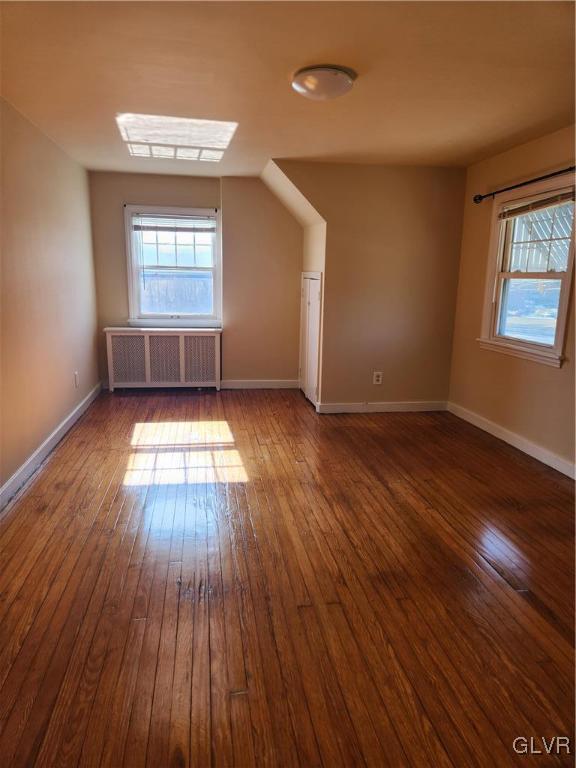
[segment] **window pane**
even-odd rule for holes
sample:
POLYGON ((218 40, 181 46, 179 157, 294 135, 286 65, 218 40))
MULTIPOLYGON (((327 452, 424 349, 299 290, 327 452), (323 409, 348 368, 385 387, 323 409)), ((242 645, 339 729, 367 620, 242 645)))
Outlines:
POLYGON ((526 218, 529 223, 529 237, 524 239, 537 240, 542 240, 549 239, 552 233, 553 207, 532 212, 521 218, 526 218))
POLYGON ((157 231, 158 243, 170 245, 174 246, 175 240, 175 235, 174 231, 164 231, 160 229, 157 231))
POLYGON ((193 245, 194 241, 194 233, 187 231, 177 231, 176 235, 178 246, 183 245, 193 245))
POLYGON ((158 245, 158 259, 159 265, 164 266, 176 266, 176 258, 175 249, 173 245, 158 245))
POLYGON ((529 212, 508 221, 510 239, 509 262, 505 267, 508 271, 532 272, 557 271, 565 271, 567 267, 569 246, 574 214, 572 201, 563 204, 529 212))
POLYGON ((156 265, 157 260, 156 244, 151 244, 143 243, 143 263, 146 265, 156 265))
POLYGON ((177 258, 178 266, 195 266, 194 253, 194 245, 178 245, 177 254, 177 258))
POLYGON ((506 279, 503 285, 499 325, 499 334, 504 336, 553 346, 554 342, 559 304, 561 284, 561 280, 513 279, 506 279))
POLYGON ((549 265, 549 269, 555 271, 567 271, 570 240, 566 239, 561 240, 552 241, 551 245, 549 265))
POLYGON ((528 258, 530 246, 525 244, 513 244, 511 247, 511 256, 510 260, 509 271, 524 271, 528 262, 528 258))
POLYGON ((537 271, 535 272, 547 271, 549 257, 550 241, 546 241, 541 243, 536 243, 529 248, 528 257, 527 271, 537 271))
POLYGON ((196 266, 205 267, 211 267, 213 262, 212 257, 212 247, 204 245, 196 245, 196 266))
POLYGON ((571 201, 567 203, 559 206, 555 208, 553 238, 570 238, 573 226, 574 210, 574 205, 571 201))
POLYGON ((213 314, 213 273, 199 272, 191 270, 182 272, 158 269, 142 270, 140 279, 141 311, 145 314, 213 314))

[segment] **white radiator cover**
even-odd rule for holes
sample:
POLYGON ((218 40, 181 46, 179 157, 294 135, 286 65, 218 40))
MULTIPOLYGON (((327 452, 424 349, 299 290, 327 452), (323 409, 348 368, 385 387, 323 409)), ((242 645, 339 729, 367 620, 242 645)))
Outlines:
POLYGON ((120 387, 142 388, 147 387, 213 387, 220 389, 221 378, 220 357, 220 343, 221 333, 220 329, 144 328, 115 328, 109 327, 104 329, 107 341, 107 353, 110 391, 120 387))

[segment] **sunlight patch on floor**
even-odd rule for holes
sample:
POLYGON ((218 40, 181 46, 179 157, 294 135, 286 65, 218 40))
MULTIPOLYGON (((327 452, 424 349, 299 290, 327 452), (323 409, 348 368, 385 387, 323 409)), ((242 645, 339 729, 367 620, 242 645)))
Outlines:
POLYGON ((179 446, 217 444, 234 444, 234 439, 232 433, 226 421, 179 421, 177 422, 140 422, 135 424, 131 440, 131 445, 136 447, 153 446, 179 446))
POLYGON ((234 446, 234 437, 226 421, 181 421, 177 422, 138 422, 134 426, 131 442, 134 452, 129 455, 123 482, 124 486, 187 485, 226 483, 244 483, 249 480, 239 452, 234 446))

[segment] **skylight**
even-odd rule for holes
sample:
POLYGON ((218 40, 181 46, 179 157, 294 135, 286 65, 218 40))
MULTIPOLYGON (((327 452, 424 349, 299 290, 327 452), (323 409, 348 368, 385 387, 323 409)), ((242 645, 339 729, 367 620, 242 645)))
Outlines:
POLYGON ((234 134, 238 124, 234 122, 182 118, 169 116, 124 113, 116 116, 118 128, 131 156, 161 159, 173 159, 215 162, 220 162, 234 134))

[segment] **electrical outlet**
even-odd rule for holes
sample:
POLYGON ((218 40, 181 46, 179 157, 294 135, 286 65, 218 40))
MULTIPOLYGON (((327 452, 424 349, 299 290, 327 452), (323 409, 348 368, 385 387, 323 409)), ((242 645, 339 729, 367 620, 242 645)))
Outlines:
POLYGON ((74 382, 75 388, 79 388, 79 375, 78 371, 74 371, 74 382))
POLYGON ((383 382, 383 373, 380 371, 374 371, 373 374, 373 384, 376 385, 381 385, 383 382))

